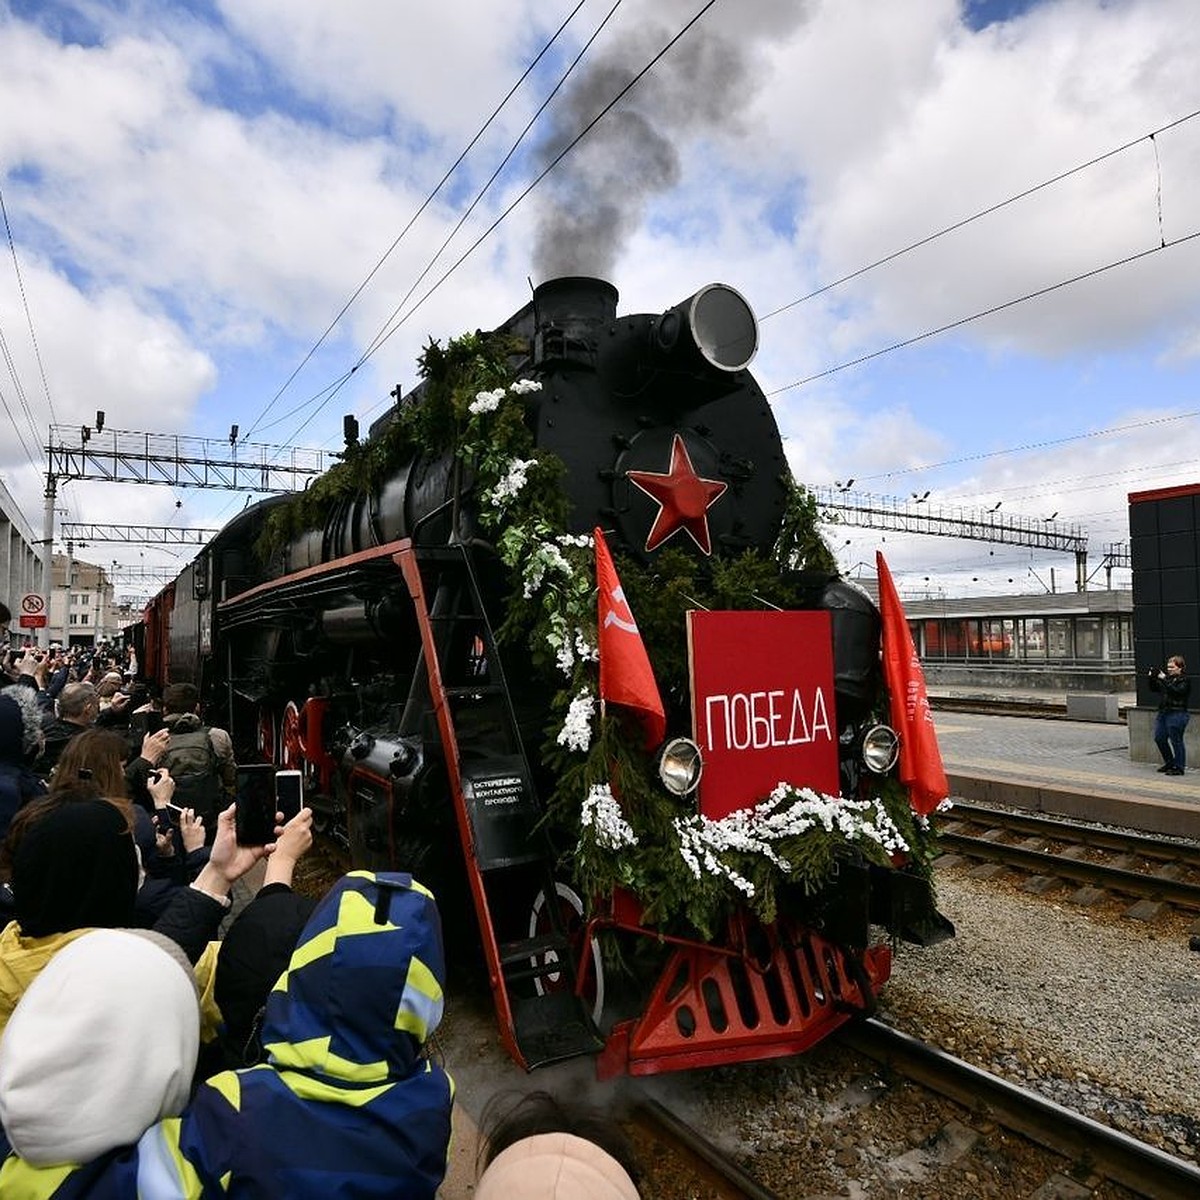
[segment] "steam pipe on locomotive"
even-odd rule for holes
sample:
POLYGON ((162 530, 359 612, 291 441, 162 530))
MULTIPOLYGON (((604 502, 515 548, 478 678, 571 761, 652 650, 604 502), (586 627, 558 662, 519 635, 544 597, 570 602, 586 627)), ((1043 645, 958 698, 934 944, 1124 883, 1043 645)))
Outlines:
MULTIPOLYGON (((636 887, 583 896, 560 872, 572 849, 553 843, 544 796, 555 784, 538 751, 547 717, 547 688, 494 635, 505 614, 512 581, 482 517, 479 481, 453 446, 410 446, 374 486, 358 486, 281 546, 266 547, 262 532, 289 498, 276 496, 240 513, 146 611, 146 661, 160 680, 191 678, 234 734, 240 758, 257 757, 304 770, 310 801, 323 822, 345 840, 355 866, 409 870, 434 888, 449 930, 473 927, 488 969, 502 1040, 527 1068, 582 1053, 598 1054, 600 1074, 645 1073, 797 1053, 865 1010, 890 972, 890 946, 869 941, 869 924, 922 941, 947 934, 924 877, 910 870, 846 861, 817 898, 782 888, 778 914, 767 922, 734 903, 720 933, 704 937, 687 923, 650 920, 636 887), (607 938, 635 946, 633 1015, 605 1028, 603 942, 607 938)), ((736 290, 714 283, 661 314, 617 316, 617 290, 600 279, 549 280, 499 331, 516 347, 509 365, 522 390, 522 419, 538 451, 561 461, 570 512, 565 544, 600 526, 629 562, 653 568, 666 550, 683 548, 706 564, 775 545, 788 503, 786 459, 774 414, 747 368, 758 346, 757 321, 736 290)), ((897 735, 880 720, 879 617, 869 597, 834 574, 789 577, 805 610, 823 615, 808 655, 824 645, 833 702, 829 791, 853 799, 894 768, 897 735)), ((681 806, 694 805, 703 748, 674 728, 657 756, 664 795, 681 806)), ((366 448, 386 445, 395 424, 433 404, 425 383, 406 396, 370 430, 366 448)), ((673 697, 675 726, 687 715, 687 697, 673 697)))

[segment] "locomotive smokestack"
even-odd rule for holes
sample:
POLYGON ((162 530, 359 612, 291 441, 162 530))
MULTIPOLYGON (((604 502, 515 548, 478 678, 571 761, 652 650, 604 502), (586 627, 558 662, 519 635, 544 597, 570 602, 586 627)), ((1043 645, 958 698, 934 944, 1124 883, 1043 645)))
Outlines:
POLYGON ((614 286, 599 278, 569 276, 546 281, 534 290, 533 308, 536 323, 535 344, 535 361, 542 362, 552 359, 565 359, 587 363, 593 362, 601 333, 615 322, 618 291, 614 286))
POLYGON ((730 374, 745 369, 753 359, 758 345, 757 321, 747 301, 734 289, 727 285, 714 283, 702 288, 690 297, 667 310, 658 321, 652 333, 654 347, 673 365, 688 365, 698 358, 711 367, 730 374))

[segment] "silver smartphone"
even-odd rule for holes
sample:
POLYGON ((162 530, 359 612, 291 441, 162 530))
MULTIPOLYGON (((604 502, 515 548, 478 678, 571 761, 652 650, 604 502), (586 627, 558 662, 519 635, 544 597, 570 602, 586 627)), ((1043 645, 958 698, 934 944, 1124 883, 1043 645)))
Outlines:
POLYGON ((282 813, 284 824, 299 813, 304 804, 303 774, 300 770, 287 769, 276 772, 276 800, 277 810, 282 813))

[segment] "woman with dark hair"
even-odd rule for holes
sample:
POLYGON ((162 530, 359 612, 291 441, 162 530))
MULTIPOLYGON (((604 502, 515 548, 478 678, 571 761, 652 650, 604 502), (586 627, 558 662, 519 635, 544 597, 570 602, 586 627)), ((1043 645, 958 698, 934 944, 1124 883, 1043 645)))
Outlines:
POLYGON ((41 748, 41 733, 40 714, 35 693, 23 686, 15 685, 0 690, 0 840, 4 837, 15 814, 27 802, 45 794, 45 786, 32 771, 31 767, 41 748))
MULTIPOLYGON (((10 831, 4 851, 12 865, 12 887, 15 917, 0 933, 0 1031, 25 990, 58 950, 88 929, 134 926, 139 878, 138 852, 132 836, 132 808, 125 799, 109 800, 65 790, 25 806, 10 831)), ((220 1019, 210 998, 216 959, 216 932, 230 905, 228 895, 233 883, 275 846, 243 847, 237 846, 233 805, 220 816, 210 858, 192 885, 174 889, 169 904, 152 928, 171 937, 185 952, 209 1001, 207 1015, 213 1030, 220 1019)))
MULTIPOLYGON (((166 771, 156 771, 146 783, 156 813, 153 819, 141 805, 131 804, 130 821, 145 877, 137 893, 135 925, 151 927, 170 902, 173 888, 191 883, 207 861, 203 824, 187 811, 181 811, 178 832, 182 846, 176 849, 169 805, 175 785, 166 771)), ((124 766, 125 741, 116 731, 92 728, 80 733, 67 744, 51 779, 50 796, 64 794, 129 801, 129 769, 124 766)))

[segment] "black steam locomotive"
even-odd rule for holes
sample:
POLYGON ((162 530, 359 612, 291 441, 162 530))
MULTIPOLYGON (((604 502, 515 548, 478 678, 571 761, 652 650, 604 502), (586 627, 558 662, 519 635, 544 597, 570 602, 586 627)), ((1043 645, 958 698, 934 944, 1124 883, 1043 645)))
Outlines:
POLYGON ((791 481, 775 417, 747 367, 757 348, 757 321, 736 290, 713 284, 662 314, 617 316, 617 290, 599 279, 550 280, 501 328, 426 348, 422 380, 359 440, 350 427, 345 461, 300 497, 274 497, 238 515, 146 610, 145 659, 149 674, 199 683, 210 720, 231 728, 240 757, 303 770, 309 804, 359 867, 411 870, 437 893, 449 930, 471 929, 482 949, 505 1046, 526 1067, 584 1053, 598 1054, 600 1073, 644 1073, 797 1053, 865 1010, 890 972, 890 945, 875 929, 924 941, 943 932, 928 887, 929 830, 912 816, 894 773, 896 734, 887 727, 879 668, 879 616, 867 596, 838 578, 815 529, 811 499, 791 481), (722 641, 721 629, 745 630, 769 673, 792 662, 804 685, 724 684, 725 778, 741 778, 739 752, 771 747, 772 785, 744 796, 712 782, 719 754, 696 697, 701 677, 747 669, 754 656, 722 641), (645 721, 597 691, 597 652, 612 621, 638 637, 657 680, 662 719, 648 746, 645 721), (621 575, 612 595, 632 608, 597 616, 594 530, 601 530, 621 575), (819 779, 805 778, 807 752, 820 754, 819 779))

